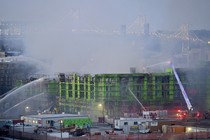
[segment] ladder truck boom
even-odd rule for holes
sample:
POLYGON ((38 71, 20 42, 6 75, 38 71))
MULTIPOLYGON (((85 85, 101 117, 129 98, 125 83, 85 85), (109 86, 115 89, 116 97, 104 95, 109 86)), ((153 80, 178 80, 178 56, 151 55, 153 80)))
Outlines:
POLYGON ((134 94, 131 90, 132 89, 128 88, 129 91, 138 102, 140 105, 143 111, 147 111, 146 110, 145 108, 142 104, 134 94))
POLYGON ((189 99, 186 93, 186 91, 185 91, 183 86, 177 73, 173 64, 172 63, 171 61, 170 64, 176 79, 181 90, 183 96, 187 105, 188 110, 191 111, 193 110, 193 108, 189 99))

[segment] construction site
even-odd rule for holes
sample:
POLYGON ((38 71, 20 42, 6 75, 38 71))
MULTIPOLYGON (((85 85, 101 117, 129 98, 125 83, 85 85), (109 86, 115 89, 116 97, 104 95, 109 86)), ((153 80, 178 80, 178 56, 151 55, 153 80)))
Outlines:
POLYGON ((159 41, 161 45, 157 46, 161 50, 169 50, 167 45, 171 43, 179 46, 171 46, 169 55, 174 54, 169 61, 163 58, 159 62, 153 63, 155 58, 147 58, 152 60, 149 65, 145 65, 140 69, 136 67, 127 68, 131 71, 127 73, 109 73, 81 74, 76 72, 58 73, 51 75, 44 73, 40 73, 42 67, 39 62, 22 55, 24 51, 21 41, 22 35, 19 29, 22 26, 13 23, 1 22, 0 43, 0 51, 1 55, 0 60, 0 96, 1 94, 0 104, 1 118, 5 119, 9 118, 16 119, 20 116, 25 115, 29 115, 41 113, 58 114, 64 113, 86 115, 90 117, 93 122, 106 123, 113 125, 115 120, 124 117, 131 118, 143 116, 143 112, 148 112, 151 118, 151 111, 159 114, 153 119, 180 119, 180 110, 196 111, 202 114, 202 118, 205 114, 206 119, 210 119, 210 115, 209 111, 210 107, 210 48, 208 42, 208 36, 209 32, 205 31, 189 31, 187 26, 182 26, 178 32, 169 33, 169 32, 161 32, 149 33, 149 24, 144 22, 143 18, 138 18, 135 22, 128 27, 122 25, 118 34, 113 36, 123 37, 123 39, 127 39, 129 43, 134 44, 132 47, 137 47, 139 44, 152 49, 155 44, 145 45, 148 40, 159 41), (177 53, 172 49, 177 47, 177 53), (164 110, 166 114, 161 114, 164 110), (135 30, 141 27, 141 29, 135 30), (16 47, 14 44, 18 44, 16 47))

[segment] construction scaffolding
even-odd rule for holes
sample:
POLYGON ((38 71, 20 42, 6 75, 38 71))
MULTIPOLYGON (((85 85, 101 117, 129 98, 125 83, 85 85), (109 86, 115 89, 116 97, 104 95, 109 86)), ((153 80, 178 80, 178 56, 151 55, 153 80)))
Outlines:
MULTIPOLYGON (((187 108, 176 79, 171 68, 167 68, 165 73, 138 73, 116 74, 98 74, 94 75, 86 74, 82 75, 75 73, 65 74, 67 73, 60 73, 53 78, 46 78, 45 82, 27 89, 27 93, 30 94, 46 92, 51 94, 56 97, 51 99, 55 102, 53 109, 56 113, 75 113, 86 114, 96 120, 100 117, 116 118, 127 115, 139 115, 142 109, 136 98, 141 102, 147 110, 151 110, 168 109, 178 107, 187 108), (132 96, 130 91, 137 97, 132 96)), ((196 70, 182 69, 177 69, 177 72, 184 87, 193 105, 193 106, 208 110, 210 107, 209 99, 210 91, 209 86, 210 76, 209 78, 210 72, 208 64, 207 65, 196 70)), ((0 63, 1 81, 1 88, 11 84, 13 88, 26 84, 28 82, 20 79, 26 77, 27 73, 18 74, 19 69, 25 67, 19 63, 15 64, 11 63, 0 63), (11 70, 11 75, 7 73, 11 70), (5 70, 9 68, 9 71, 5 70)), ((31 76, 30 79, 33 80, 31 76)))
POLYGON ((129 88, 135 95, 147 108, 154 109, 162 109, 164 105, 168 104, 172 104, 176 100, 180 100, 182 96, 177 96, 176 93, 182 94, 179 88, 176 88, 177 84, 176 80, 173 74, 169 71, 169 72, 157 74, 158 73, 150 74, 145 73, 125 74, 97 74, 93 76, 89 75, 67 74, 58 74, 59 80, 49 81, 48 84, 48 92, 53 93, 57 93, 58 99, 58 105, 56 110, 60 112, 77 113, 84 113, 90 115, 96 119, 99 117, 117 117, 124 116, 125 113, 130 114, 137 114, 141 112, 141 108, 135 98, 131 94, 128 89, 129 88), (100 103, 102 106, 98 107, 100 103))

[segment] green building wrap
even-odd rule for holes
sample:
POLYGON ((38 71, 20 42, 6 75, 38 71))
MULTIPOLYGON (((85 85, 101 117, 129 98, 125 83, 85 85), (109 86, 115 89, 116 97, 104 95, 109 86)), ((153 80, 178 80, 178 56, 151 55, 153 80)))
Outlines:
MULTIPOLYGON (((25 92, 29 95, 33 95, 36 93, 43 93, 47 92, 56 96, 55 100, 57 107, 60 112, 74 113, 83 112, 85 111, 98 117, 104 115, 118 117, 123 115, 123 113, 132 113, 137 111, 139 107, 137 100, 132 95, 129 91, 128 88, 132 91, 139 101, 146 107, 155 107, 160 108, 173 106, 174 104, 178 106, 180 105, 185 106, 185 102, 179 86, 171 68, 166 68, 164 73, 117 73, 97 74, 93 75, 87 74, 82 75, 77 73, 65 74, 59 74, 58 79, 46 79, 41 83, 35 84, 32 86, 28 86, 25 92), (103 114, 101 109, 98 108, 98 104, 103 104, 103 114)), ((176 68, 177 72, 186 92, 188 95, 193 106, 198 106, 203 109, 210 109, 210 64, 209 62, 203 66, 194 69, 180 68, 176 68)), ((1 84, 0 89, 1 94, 5 93, 5 91, 11 90, 22 86, 37 79, 38 77, 25 78, 33 73, 34 67, 27 64, 19 63, 1 63, 0 65, 0 73, 1 71, 0 80, 1 84), (28 69, 28 72, 22 73, 24 67, 28 69)))
POLYGON ((60 97, 63 98, 67 97, 66 96, 66 83, 64 82, 59 82, 59 92, 60 90, 59 94, 60 92, 60 97))
POLYGON ((143 100, 146 100, 147 98, 147 89, 148 85, 147 82, 147 78, 148 77, 144 76, 144 85, 143 96, 143 100))
MULTIPOLYGON (((56 100, 57 104, 56 104, 59 111, 69 113, 88 112, 89 114, 93 114, 98 117, 102 117, 102 114, 115 117, 122 116, 123 113, 131 113, 137 111, 136 108, 139 108, 139 104, 129 91, 128 88, 132 91, 139 101, 146 107, 166 107, 173 106, 174 103, 177 104, 177 102, 184 101, 181 92, 174 75, 170 69, 166 69, 166 73, 136 73, 114 74, 101 74, 91 75, 89 74, 81 75, 74 73, 65 76, 65 80, 61 81, 62 80, 52 79, 48 80, 47 83, 41 84, 37 84, 36 86, 27 88, 27 94, 33 94, 38 92, 42 92, 46 91, 57 96, 56 100), (98 104, 103 104, 103 110, 98 108, 98 104), (47 86, 47 90, 46 89, 46 84, 47 86)), ((197 75, 197 72, 192 71, 190 76, 190 78, 185 70, 177 70, 184 87, 189 95, 190 98, 192 98, 193 105, 200 104, 200 102, 196 101, 197 97, 201 98, 206 102, 206 106, 203 108, 210 108, 210 87, 210 82, 209 71, 203 68, 203 72, 197 75), (208 76, 202 76, 203 73, 208 76)), ((23 82, 20 80, 15 83, 19 86, 23 85, 23 82)), ((186 103, 182 102, 181 104, 183 105, 186 103)))
POLYGON ((69 97, 69 82, 67 80, 65 83, 65 94, 67 101, 69 97))
POLYGON ((87 79, 88 77, 87 90, 88 96, 87 97, 89 98, 87 98, 90 102, 91 97, 91 93, 92 95, 91 90, 91 82, 90 84, 91 80, 91 76, 89 74, 88 76, 87 79))
POLYGON ((116 76, 115 87, 116 87, 115 90, 115 96, 119 96, 118 97, 120 96, 120 91, 119 93, 120 89, 120 81, 119 83, 120 80, 119 79, 121 78, 117 77, 116 76))
POLYGON ((48 84, 48 93, 56 94, 59 93, 59 89, 60 89, 58 85, 58 81, 52 80, 54 81, 49 81, 48 84))
MULTIPOLYGON (((177 83, 174 80, 173 74, 169 73, 152 74, 142 73, 136 73, 134 74, 97 74, 93 76, 89 75, 82 75, 72 74, 70 79, 66 79, 65 82, 59 82, 59 97, 62 98, 60 105, 62 104, 61 110, 65 108, 64 112, 71 110, 71 113, 76 113, 82 111, 86 109, 90 109, 92 113, 99 116, 101 113, 97 106, 101 102, 104 106, 104 111, 108 111, 111 107, 113 111, 106 112, 107 116, 109 113, 121 115, 124 113, 118 110, 135 110, 133 106, 138 106, 135 108, 139 108, 138 102, 136 100, 129 91, 128 88, 131 90, 138 99, 140 101, 147 106, 154 105, 158 102, 160 106, 165 104, 163 103, 173 102, 174 96, 174 88, 173 84, 177 83), (90 107, 87 107, 87 103, 90 107), (65 103, 62 101, 66 100, 65 103), (68 109, 73 108, 75 109, 68 109), (112 112, 115 111, 115 113, 112 112)), ((50 83, 51 87, 56 87, 54 83, 50 83)), ((53 88, 50 89, 50 92, 52 90, 53 88)))
POLYGON ((21 80, 17 80, 16 83, 16 87, 19 87, 23 85, 23 81, 21 80))
POLYGON ((76 92, 78 93, 76 94, 78 99, 80 99, 80 93, 81 95, 80 89, 80 85, 81 85, 80 81, 80 77, 78 75, 76 79, 77 79, 77 81, 76 86, 77 84, 76 88, 77 86, 76 92))
POLYGON ((162 96, 162 80, 161 82, 162 77, 160 76, 156 76, 155 80, 156 78, 156 90, 157 94, 156 95, 158 100, 160 100, 162 96))
POLYGON ((171 73, 169 76, 169 100, 172 101, 173 101, 174 97, 174 89, 175 79, 173 75, 171 73))
POLYGON ((63 120, 63 123, 64 127, 68 127, 74 125, 75 125, 80 128, 83 128, 85 124, 87 127, 87 125, 92 126, 92 120, 89 118, 73 118, 71 119, 67 119, 63 120))
POLYGON ((76 83, 75 85, 76 74, 73 74, 73 76, 72 80, 71 85, 68 85, 72 87, 72 98, 75 99, 76 98, 75 96, 76 88, 75 87, 76 83))

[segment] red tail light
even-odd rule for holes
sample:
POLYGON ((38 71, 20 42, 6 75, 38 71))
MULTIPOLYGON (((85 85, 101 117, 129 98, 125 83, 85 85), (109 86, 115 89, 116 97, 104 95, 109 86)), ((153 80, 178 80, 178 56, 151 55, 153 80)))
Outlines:
POLYGON ((197 111, 196 117, 200 117, 200 113, 198 112, 197 111))

